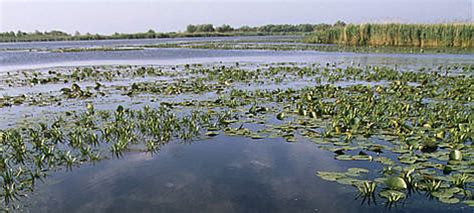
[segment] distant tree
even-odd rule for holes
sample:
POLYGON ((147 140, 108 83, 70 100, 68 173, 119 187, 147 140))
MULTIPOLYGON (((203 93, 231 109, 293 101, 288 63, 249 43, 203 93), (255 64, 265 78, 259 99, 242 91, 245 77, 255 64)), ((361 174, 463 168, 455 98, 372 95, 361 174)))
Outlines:
POLYGON ((234 30, 230 25, 225 24, 221 26, 216 28, 216 32, 217 31, 222 33, 223 32, 230 32, 234 30))
POLYGON ((245 25, 237 29, 238 31, 247 32, 252 31, 252 28, 248 26, 245 25))
POLYGON ((200 24, 202 25, 197 25, 197 27, 196 31, 199 32, 214 32, 214 26, 211 24, 200 24))
POLYGON ((300 24, 302 25, 298 25, 298 31, 303 32, 310 32, 314 30, 314 26, 310 24, 300 24))
POLYGON ((82 34, 78 31, 75 31, 74 36, 80 36, 82 34))
POLYGON ((57 30, 53 30, 49 32, 45 32, 45 34, 47 34, 55 36, 68 36, 68 34, 64 32, 57 30))
POLYGON ((193 33, 197 31, 197 27, 194 25, 190 25, 192 24, 188 25, 187 24, 186 31, 186 32, 191 33, 193 33))
POLYGON ((17 37, 20 37, 24 35, 25 34, 27 34, 19 30, 18 31, 16 34, 17 37))

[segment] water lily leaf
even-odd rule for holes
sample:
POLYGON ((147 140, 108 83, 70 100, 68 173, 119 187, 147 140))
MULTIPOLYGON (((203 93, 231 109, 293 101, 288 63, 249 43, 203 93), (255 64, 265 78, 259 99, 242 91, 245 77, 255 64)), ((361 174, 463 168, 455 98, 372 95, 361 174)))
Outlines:
POLYGON ((346 177, 346 175, 342 173, 334 172, 328 172, 318 171, 317 174, 319 177, 325 180, 332 181, 336 181, 338 179, 346 177))
POLYGON ((463 203, 471 207, 474 207, 474 200, 467 200, 463 201, 463 203))
POLYGON ((462 160, 462 155, 461 151, 457 150, 454 150, 450 152, 449 157, 450 160, 458 161, 462 160))
POLYGON ((343 154, 344 155, 338 155, 335 157, 337 160, 341 160, 348 161, 352 160, 352 156, 351 155, 347 155, 343 154))
POLYGON ((368 155, 355 155, 351 157, 353 158, 351 159, 356 160, 370 160, 368 161, 372 160, 372 156, 368 155))
POLYGON ((458 203, 461 201, 457 198, 448 198, 443 197, 439 198, 439 202, 440 201, 444 203, 453 204, 458 203))
POLYGON ((346 173, 347 175, 352 176, 358 176, 362 173, 368 173, 369 171, 369 170, 362 168, 349 168, 346 173))
POLYGON ((441 198, 447 199, 448 198, 454 197, 452 196, 454 195, 452 191, 448 190, 444 190, 446 189, 442 190, 439 190, 431 193, 432 196, 442 199, 441 198))
POLYGON ((385 183, 389 188, 394 189, 405 189, 407 188, 407 184, 406 183, 402 178, 394 176, 390 177, 389 176, 385 182, 385 183))
POLYGON ((409 154, 405 154, 398 157, 398 158, 401 163, 408 164, 412 164, 416 162, 418 158, 415 156, 409 154))
POLYGON ((342 178, 339 178, 335 181, 338 183, 346 185, 353 185, 358 182, 360 181, 360 180, 352 178, 346 177, 342 178))
POLYGON ((376 157, 374 160, 374 161, 379 162, 385 165, 393 165, 396 163, 390 159, 386 157, 376 157))

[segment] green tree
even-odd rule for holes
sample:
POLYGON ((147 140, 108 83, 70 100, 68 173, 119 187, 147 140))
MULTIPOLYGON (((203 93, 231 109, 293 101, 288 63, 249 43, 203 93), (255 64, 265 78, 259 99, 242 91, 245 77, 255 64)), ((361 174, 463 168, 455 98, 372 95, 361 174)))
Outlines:
POLYGON ((195 25, 190 25, 192 24, 188 25, 187 24, 186 31, 186 32, 191 33, 192 33, 196 32, 197 28, 195 25))
POLYGON ((216 31, 221 32, 230 32, 234 30, 230 25, 225 24, 219 27, 217 27, 216 31))

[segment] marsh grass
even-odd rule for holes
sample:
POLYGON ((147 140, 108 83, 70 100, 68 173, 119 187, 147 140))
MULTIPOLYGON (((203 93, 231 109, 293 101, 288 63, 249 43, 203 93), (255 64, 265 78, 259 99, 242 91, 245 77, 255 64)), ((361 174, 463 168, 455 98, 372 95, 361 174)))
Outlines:
POLYGON ((326 29, 317 31, 312 35, 307 37, 305 41, 312 43, 321 43, 347 45, 362 46, 398 46, 407 47, 411 46, 416 47, 445 47, 474 48, 474 24, 361 24, 359 25, 351 24, 344 26, 336 26, 326 29))

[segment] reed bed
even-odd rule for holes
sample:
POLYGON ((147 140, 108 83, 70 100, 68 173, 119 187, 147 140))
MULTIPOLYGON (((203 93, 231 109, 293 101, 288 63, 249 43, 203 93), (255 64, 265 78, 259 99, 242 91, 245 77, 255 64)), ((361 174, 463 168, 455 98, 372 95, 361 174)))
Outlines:
POLYGON ((353 24, 349 24, 344 26, 334 26, 329 28, 316 31, 313 35, 306 37, 305 41, 311 43, 323 43, 360 46, 404 46, 427 47, 445 47, 470 48, 474 48, 474 24, 363 24, 357 25, 353 24))

